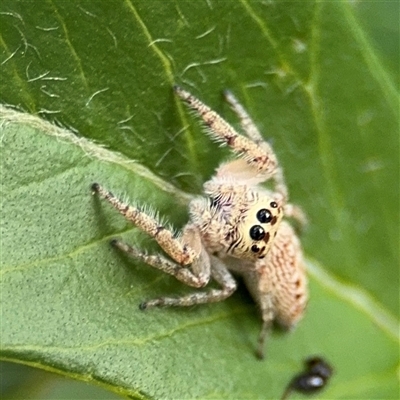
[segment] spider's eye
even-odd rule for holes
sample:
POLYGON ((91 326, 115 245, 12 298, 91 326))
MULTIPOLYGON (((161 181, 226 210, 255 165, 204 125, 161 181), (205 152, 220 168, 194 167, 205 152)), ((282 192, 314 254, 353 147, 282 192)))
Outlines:
POLYGON ((265 232, 263 228, 259 225, 256 225, 252 226, 249 233, 250 233, 250 237, 254 240, 258 241, 263 239, 265 235, 265 232))
POLYGON ((252 252, 256 253, 260 251, 260 249, 257 245, 253 245, 251 248, 252 252))
POLYGON ((270 204, 271 207, 273 208, 277 208, 278 206, 278 204, 274 201, 273 200, 270 204))
POLYGON ((271 213, 268 209, 260 209, 257 213, 256 218, 262 223, 269 223, 272 219, 273 217, 271 213))

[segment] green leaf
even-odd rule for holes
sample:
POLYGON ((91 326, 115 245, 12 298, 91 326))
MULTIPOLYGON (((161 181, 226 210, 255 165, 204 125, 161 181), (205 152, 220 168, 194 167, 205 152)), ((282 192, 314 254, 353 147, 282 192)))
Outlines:
POLYGON ((2 194, 1 237, 1 357, 98 384, 131 398, 279 398, 291 376, 300 370, 303 357, 321 353, 335 367, 335 374, 323 398, 396 398, 398 393, 398 289, 399 283, 398 150, 398 89, 394 72, 375 51, 351 5, 345 2, 221 2, 59 1, 37 2, 3 0, 0 15, 2 57, 0 91, 2 102, 14 107, 0 107, 2 194), (138 311, 140 301, 161 295, 190 292, 175 280, 123 256, 109 247, 108 241, 117 235, 152 252, 158 247, 106 205, 90 195, 90 183, 97 181, 135 201, 155 208, 178 228, 187 221, 187 203, 227 153, 209 140, 171 92, 174 81, 186 87, 236 125, 236 121, 221 97, 222 88, 232 89, 273 144, 285 170, 292 201, 301 205, 311 220, 303 239, 309 272, 311 297, 306 317, 292 334, 282 335, 274 331, 268 343, 268 360, 259 363, 253 353, 260 324, 258 313, 244 288, 223 303, 183 309, 138 311))
POLYGON ((68 400, 72 399, 77 400, 100 399, 109 400, 117 400, 122 397, 98 386, 76 380, 68 379, 58 374, 47 372, 37 368, 29 367, 25 365, 2 361, 1 360, 0 365, 1 376, 0 395, 2 399, 13 400, 25 399, 34 400, 68 400))

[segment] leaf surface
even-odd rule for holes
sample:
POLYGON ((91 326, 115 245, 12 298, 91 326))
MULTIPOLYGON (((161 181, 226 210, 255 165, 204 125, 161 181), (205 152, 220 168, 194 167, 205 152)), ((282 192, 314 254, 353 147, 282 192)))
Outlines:
POLYGON ((117 393, 136 398, 278 398, 292 374, 299 372, 301 359, 311 354, 322 354, 334 365, 335 375, 324 398, 395 398, 397 393, 398 339, 398 90, 393 77, 371 45, 352 8, 346 3, 264 3, 244 1, 236 2, 50 2, 3 1, 1 8, 2 79, 0 83, 2 103, 20 107, 24 113, 3 106, 0 111, 2 184, 2 303, 1 352, 4 359, 25 363, 104 385, 117 393), (303 238, 310 274, 311 298, 307 315, 297 330, 289 335, 273 334, 268 345, 268 360, 259 363, 252 354, 261 321, 250 298, 242 289, 226 302, 183 310, 152 310, 142 313, 136 307, 142 300, 164 294, 186 293, 190 290, 171 279, 113 251, 107 242, 116 235, 153 252, 158 248, 106 205, 90 195, 90 183, 97 181, 133 200, 154 207, 179 228, 187 221, 186 205, 192 195, 201 193, 201 186, 227 152, 210 141, 173 95, 170 87, 175 82, 181 83, 238 126, 219 93, 229 87, 240 98, 266 136, 271 140, 284 167, 293 202, 302 205, 311 222, 303 238))

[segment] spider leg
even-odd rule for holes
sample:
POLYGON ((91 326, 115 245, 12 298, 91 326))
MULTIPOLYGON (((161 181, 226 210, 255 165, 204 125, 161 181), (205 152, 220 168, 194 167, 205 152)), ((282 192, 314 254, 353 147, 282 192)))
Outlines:
POLYGON ((147 301, 141 304, 141 309, 158 306, 160 307, 169 306, 189 306, 208 303, 219 302, 224 300, 233 294, 237 287, 237 283, 222 261, 213 256, 210 256, 211 260, 211 275, 214 280, 221 285, 221 289, 212 289, 206 292, 197 292, 183 296, 174 298, 166 297, 162 297, 147 301))
POLYGON ((231 295, 236 288, 236 283, 222 262, 213 257, 213 268, 210 267, 210 257, 201 242, 200 233, 194 225, 187 224, 180 239, 174 239, 171 232, 162 226, 162 230, 155 220, 136 207, 127 205, 98 184, 93 184, 92 189, 108 201, 127 218, 153 237, 174 261, 169 260, 161 255, 149 255, 120 240, 113 240, 112 244, 119 249, 151 266, 171 275, 180 281, 190 286, 198 288, 203 287, 208 283, 211 276, 223 287, 218 290, 214 289, 204 293, 197 293, 179 298, 173 298, 163 297, 145 302, 140 305, 141 309, 157 306, 186 306, 203 303, 220 301, 231 295), (183 263, 182 260, 187 260, 187 254, 194 254, 190 260, 190 267, 186 267, 188 262, 183 263))
MULTIPOLYGON (((241 135, 226 121, 217 113, 194 96, 177 85, 174 89, 178 96, 184 101, 202 118, 206 126, 210 128, 210 133, 217 141, 221 141, 231 147, 234 152, 242 156, 246 162, 255 172, 248 171, 249 175, 257 175, 257 182, 267 181, 272 178, 275 183, 275 191, 279 192, 286 201, 287 197, 287 189, 284 180, 282 171, 278 164, 277 158, 271 146, 264 140, 253 122, 244 109, 232 94, 228 92, 226 95, 227 100, 231 105, 241 120, 241 123, 247 136, 241 135)), ((231 163, 224 164, 218 172, 219 175, 234 175, 240 163, 236 160, 231 163)), ((239 173, 243 176, 243 170, 239 173)))
POLYGON ((276 308, 274 301, 273 283, 271 278, 269 255, 267 258, 255 263, 243 262, 243 260, 233 258, 229 260, 229 269, 242 276, 246 284, 246 286, 259 307, 262 319, 262 326, 258 336, 258 340, 255 353, 259 359, 263 359, 265 356, 265 348, 266 340, 271 329, 274 320, 276 316, 275 312, 276 308))
POLYGON ((149 255, 130 245, 118 239, 115 239, 110 243, 117 248, 133 257, 142 261, 147 264, 168 274, 173 276, 178 280, 190 286, 198 288, 203 287, 208 283, 210 276, 210 265, 207 253, 202 253, 200 257, 195 260, 194 264, 198 264, 201 263, 201 267, 194 271, 191 268, 183 267, 166 258, 159 254, 153 255, 149 255))
POLYGON ((111 192, 107 190, 97 183, 93 183, 92 188, 93 192, 106 200, 115 208, 127 219, 133 223, 156 240, 166 253, 180 265, 190 265, 199 254, 193 248, 183 241, 175 237, 172 231, 159 224, 156 219, 146 214, 138 207, 130 205, 118 198, 111 192))
POLYGON ((232 109, 236 114, 239 117, 243 131, 245 132, 250 139, 259 144, 265 140, 262 137, 260 132, 252 119, 244 108, 239 102, 232 92, 228 90, 224 90, 224 95, 226 100, 230 105, 232 109))
POLYGON ((261 311, 262 315, 262 321, 263 321, 260 333, 259 334, 257 347, 256 354, 259 359, 264 359, 265 355, 265 344, 266 340, 271 328, 274 317, 273 309, 272 296, 268 295, 264 297, 261 311))
POLYGON ((223 142, 230 146, 233 151, 243 156, 249 164, 253 166, 258 172, 265 172, 273 175, 277 165, 277 160, 275 155, 268 145, 261 146, 245 136, 241 135, 227 122, 217 113, 188 92, 175 85, 174 89, 178 96, 187 103, 189 107, 196 111, 210 129, 210 132, 215 139, 223 142))
MULTIPOLYGON (((231 91, 227 90, 224 92, 225 98, 239 118, 241 123, 242 128, 249 138, 261 146, 266 147, 266 151, 273 153, 273 149, 272 148, 267 141, 264 140, 261 134, 256 125, 250 116, 231 91)), ((281 193, 286 200, 288 195, 283 173, 281 168, 277 162, 276 170, 273 175, 273 178, 275 182, 275 191, 281 193)), ((230 167, 229 164, 224 168, 227 169, 230 167)), ((266 180, 264 177, 264 181, 266 180)))
POLYGON ((284 205, 284 212, 285 216, 295 219, 299 224, 301 229, 302 229, 306 226, 308 222, 306 214, 303 211, 299 206, 289 203, 284 205))

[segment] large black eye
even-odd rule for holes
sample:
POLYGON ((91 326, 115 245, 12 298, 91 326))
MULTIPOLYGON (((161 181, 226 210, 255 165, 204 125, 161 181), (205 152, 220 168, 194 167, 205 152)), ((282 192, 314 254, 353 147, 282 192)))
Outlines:
POLYGON ((256 218, 262 223, 269 223, 272 219, 273 218, 271 212, 267 209, 260 209, 257 213, 256 218))
POLYGON ((254 240, 258 241, 263 239, 265 235, 265 232, 263 228, 259 225, 255 225, 251 227, 250 232, 250 237, 254 240))

